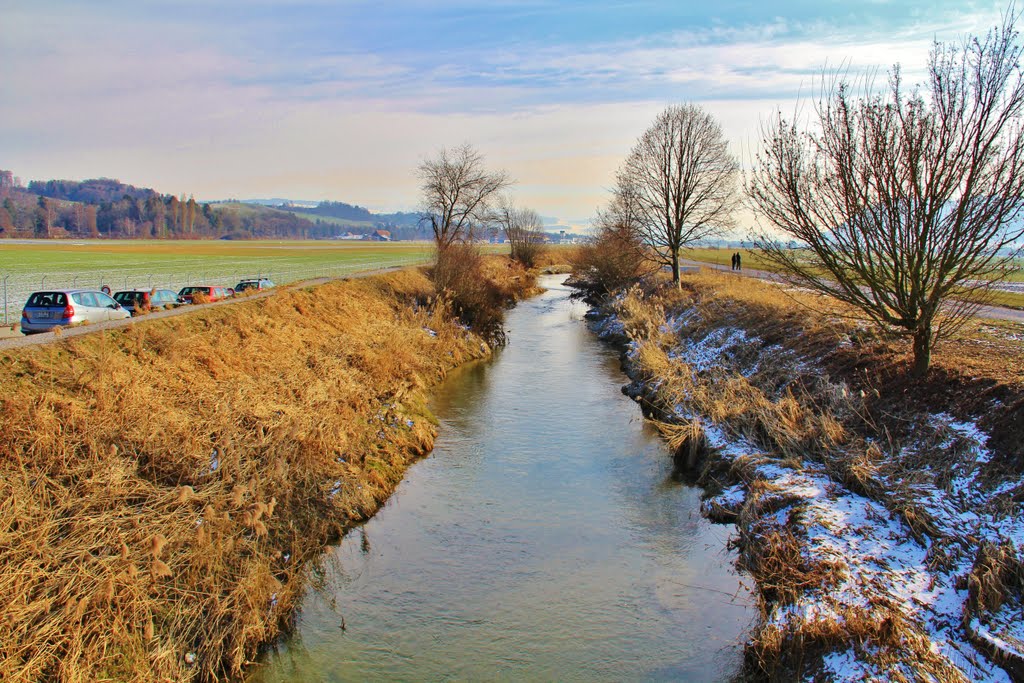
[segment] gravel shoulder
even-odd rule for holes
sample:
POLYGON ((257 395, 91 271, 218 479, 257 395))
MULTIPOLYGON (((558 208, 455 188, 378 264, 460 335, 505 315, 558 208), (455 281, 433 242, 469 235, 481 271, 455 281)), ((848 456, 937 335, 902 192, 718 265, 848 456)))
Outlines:
POLYGON ((317 285, 336 279, 344 280, 362 278, 398 270, 409 266, 396 266, 351 274, 341 278, 321 278, 292 283, 246 296, 205 304, 180 306, 174 309, 158 311, 139 317, 60 329, 59 333, 48 332, 26 336, 20 332, 19 322, 0 328, 0 352, 47 344, 59 340, 133 325, 136 321, 146 321, 188 314, 211 307, 229 305, 273 295, 279 291, 317 285))

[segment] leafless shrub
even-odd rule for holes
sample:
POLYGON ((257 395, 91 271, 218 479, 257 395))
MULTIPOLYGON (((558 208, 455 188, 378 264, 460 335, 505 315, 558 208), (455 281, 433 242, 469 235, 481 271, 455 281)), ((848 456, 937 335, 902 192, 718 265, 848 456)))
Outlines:
POLYGON ((502 229, 511 246, 511 258, 521 263, 528 268, 534 267, 547 246, 543 232, 543 223, 539 214, 535 210, 516 207, 509 198, 504 198, 495 212, 497 223, 502 229))
POLYGON ((993 283, 1004 277, 1020 246, 1024 224, 1017 220, 1024 205, 1024 80, 1019 63, 1024 52, 1011 10, 1000 25, 983 39, 966 38, 961 45, 935 43, 930 58, 926 85, 907 91, 898 65, 890 72, 888 93, 874 94, 870 79, 861 84, 866 94, 857 99, 842 74, 829 75, 814 109, 815 129, 803 130, 778 114, 763 130, 763 151, 746 190, 754 206, 773 231, 763 230, 755 239, 761 258, 786 272, 801 284, 855 306, 862 316, 884 327, 898 330, 913 340, 913 376, 923 376, 929 368, 934 341, 951 335, 973 314, 993 283))
POLYGON ((636 234, 625 225, 606 222, 599 218, 598 234, 588 243, 580 246, 569 258, 578 283, 595 294, 606 294, 633 284, 646 275, 652 272, 650 261, 645 257, 643 248, 636 234))

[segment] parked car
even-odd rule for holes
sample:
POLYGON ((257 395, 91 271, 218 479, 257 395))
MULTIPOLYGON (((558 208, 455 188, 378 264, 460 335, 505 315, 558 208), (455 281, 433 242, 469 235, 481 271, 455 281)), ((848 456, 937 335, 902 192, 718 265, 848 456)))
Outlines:
POLYGON ((93 323, 128 318, 131 314, 111 297, 99 290, 70 290, 40 291, 32 294, 27 301, 22 313, 21 324, 21 331, 26 334, 45 332, 57 327, 86 323, 93 323))
POLYGON ((264 278, 253 278, 241 280, 234 288, 235 293, 240 293, 251 290, 259 291, 275 287, 275 285, 270 279, 264 278))
POLYGON ((165 289, 136 289, 116 292, 112 297, 134 316, 151 309, 162 308, 172 308, 179 305, 178 296, 173 290, 165 289))
POLYGON ((196 285, 198 286, 187 286, 181 289, 178 294, 178 301, 185 304, 200 303, 208 303, 222 300, 229 297, 227 287, 219 286, 196 285))

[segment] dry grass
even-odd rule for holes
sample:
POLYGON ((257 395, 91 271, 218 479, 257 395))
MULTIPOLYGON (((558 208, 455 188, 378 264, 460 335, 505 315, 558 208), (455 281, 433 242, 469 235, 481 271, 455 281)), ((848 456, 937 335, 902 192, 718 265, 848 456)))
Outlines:
POLYGON ((505 308, 523 295, 535 292, 535 276, 520 263, 509 259, 484 255, 478 246, 465 243, 455 243, 438 252, 430 274, 442 302, 467 325, 492 344, 504 344, 504 332, 502 326, 505 308))
MULTIPOLYGON (((680 466, 713 494, 738 482, 747 495, 742 507, 709 504, 707 512, 738 524, 741 562, 757 583, 763 623, 754 632, 748 663, 755 676, 786 680, 795 675, 814 674, 822 653, 854 647, 858 657, 898 681, 930 676, 935 680, 963 680, 963 675, 932 649, 930 636, 895 604, 885 604, 885 590, 864 589, 879 602, 869 609, 836 602, 829 593, 847 572, 846 566, 815 559, 801 530, 802 499, 765 480, 757 469, 765 460, 797 472, 807 467, 883 505, 904 520, 916 539, 949 550, 930 554, 934 570, 948 571, 970 544, 941 542, 945 533, 919 499, 923 487, 945 489, 953 478, 976 469, 976 451, 959 435, 920 418, 922 414, 944 412, 964 421, 980 414, 994 451, 993 484, 1024 471, 1020 434, 1024 431, 1024 392, 1020 372, 1024 335, 1008 326, 985 323, 940 346, 930 377, 920 383, 908 378, 909 354, 904 342, 857 324, 850 310, 820 296, 718 272, 684 275, 679 289, 662 281, 634 287, 612 305, 633 344, 628 369, 646 414, 655 416, 680 466), (751 450, 750 455, 721 456, 707 447, 706 427, 711 424, 751 450), (773 619, 786 605, 819 611, 804 618, 773 619), (679 355, 681 342, 693 352, 679 355)), ((972 597, 989 607, 1007 592, 1019 596, 1019 563, 993 560, 988 554, 972 574, 972 597)), ((1019 488, 1000 497, 1008 514, 1019 507, 1019 488)))
POLYGON ((837 606, 827 616, 817 613, 789 621, 785 627, 773 625, 766 628, 746 654, 748 667, 759 672, 758 679, 773 681, 810 680, 829 680, 821 673, 819 658, 824 652, 852 650, 860 660, 869 663, 874 671, 884 672, 884 677, 865 675, 865 680, 884 680, 905 683, 920 681, 942 681, 948 683, 966 683, 969 679, 931 649, 931 640, 914 624, 904 618, 897 606, 882 602, 868 608, 837 606))
POLYGON ((435 429, 422 392, 461 362, 489 354, 489 348, 434 304, 432 285, 420 271, 406 271, 378 278, 330 284, 159 321, 140 321, 125 330, 81 337, 7 354, 0 371, 0 680, 214 680, 238 675, 257 649, 288 625, 310 560, 346 526, 373 513, 394 488, 408 463, 431 447, 435 429))

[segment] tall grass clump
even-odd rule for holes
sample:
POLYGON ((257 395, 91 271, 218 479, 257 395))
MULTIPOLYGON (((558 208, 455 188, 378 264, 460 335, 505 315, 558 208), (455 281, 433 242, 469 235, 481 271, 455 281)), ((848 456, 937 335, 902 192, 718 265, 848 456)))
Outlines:
POLYGON ((477 245, 470 243, 457 242, 438 250, 431 276, 439 295, 461 321, 492 344, 504 344, 503 322, 505 309, 525 292, 533 292, 535 277, 519 261, 484 256, 477 245))
POLYGON ((374 512, 396 486, 407 464, 431 447, 436 429, 423 392, 456 365, 490 353, 485 342, 451 317, 424 273, 412 270, 369 279, 331 283, 132 326, 7 353, 0 365, 0 681, 215 680, 238 677, 259 647, 288 627, 309 566, 327 541, 374 512))

